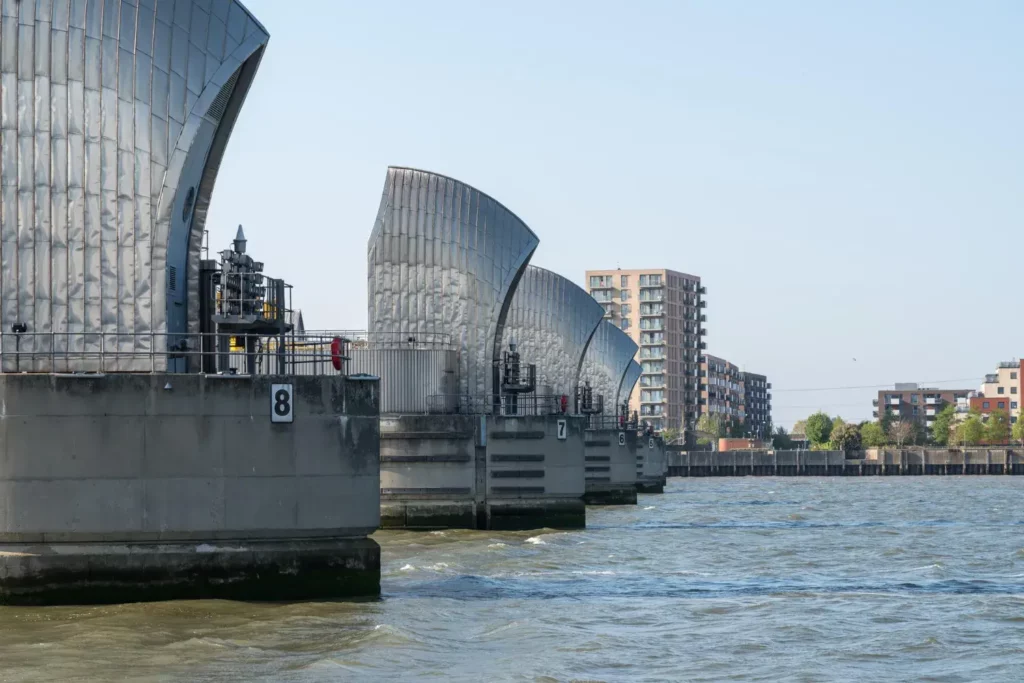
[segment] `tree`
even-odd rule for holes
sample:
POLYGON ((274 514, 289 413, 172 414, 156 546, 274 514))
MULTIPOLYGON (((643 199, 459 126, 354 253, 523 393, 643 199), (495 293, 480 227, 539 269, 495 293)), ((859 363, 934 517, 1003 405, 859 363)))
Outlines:
POLYGON ((745 429, 742 423, 734 419, 728 421, 726 428, 726 436, 733 438, 743 438, 745 435, 745 429))
POLYGON ((985 427, 980 415, 977 411, 972 410, 967 418, 958 424, 954 432, 953 441, 951 445, 964 446, 977 445, 985 437, 985 427))
POLYGON ((909 421, 895 420, 890 425, 888 434, 889 438, 898 448, 902 448, 905 443, 913 440, 915 429, 914 423, 909 421))
POLYGON ((702 433, 696 441, 700 444, 706 444, 710 443, 712 439, 716 439, 725 435, 725 428, 720 419, 716 416, 705 413, 700 416, 697 422, 696 430, 702 433))
POLYGON ((931 437, 934 443, 941 445, 947 445, 949 441, 956 417, 954 404, 947 404, 939 413, 936 417, 931 428, 931 437))
POLYGON ((851 451, 859 449, 861 445, 861 436, 860 431, 856 425, 846 423, 837 418, 837 420, 833 425, 830 437, 831 446, 833 450, 851 451))
POLYGON ((666 444, 670 444, 680 437, 680 430, 673 428, 667 428, 661 431, 661 435, 666 444))
POLYGON ((817 412, 809 417, 806 422, 805 432, 808 439, 812 444, 820 445, 829 442, 832 429, 832 421, 826 413, 822 412, 817 412))
POLYGON ((794 448, 795 444, 793 440, 789 435, 783 426, 779 426, 776 430, 772 440, 773 449, 782 450, 789 450, 794 448))
POLYGON ((861 443, 864 448, 874 448, 886 445, 886 435, 880 423, 874 422, 865 422, 860 429, 861 443))
POLYGON ((996 410, 991 413, 985 425, 984 435, 984 439, 988 444, 997 445, 1005 444, 1009 441, 1011 430, 1009 416, 1004 410, 996 410))
POLYGON ((1016 440, 1024 443, 1024 419, 1018 418, 1016 422, 1013 423, 1012 430, 1012 437, 1016 440))
POLYGON ((892 412, 886 407, 879 418, 879 423, 883 431, 883 433, 888 434, 892 424, 896 419, 892 412))

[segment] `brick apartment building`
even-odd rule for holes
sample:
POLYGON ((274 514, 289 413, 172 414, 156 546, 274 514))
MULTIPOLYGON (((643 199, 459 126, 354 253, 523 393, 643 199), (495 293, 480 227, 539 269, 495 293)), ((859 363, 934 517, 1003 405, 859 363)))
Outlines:
POLYGON ((913 420, 928 428, 932 426, 935 418, 948 404, 966 406, 974 391, 966 389, 942 389, 931 387, 921 387, 913 383, 896 383, 893 390, 883 390, 878 392, 878 397, 872 401, 874 418, 879 418, 887 412, 891 414, 894 419, 913 420))
POLYGON ((659 431, 667 428, 678 429, 695 426, 700 413, 700 369, 701 355, 704 348, 706 293, 699 277, 667 269, 586 270, 587 291, 605 308, 605 316, 629 335, 640 347, 636 357, 642 368, 642 374, 629 399, 630 409, 659 431))

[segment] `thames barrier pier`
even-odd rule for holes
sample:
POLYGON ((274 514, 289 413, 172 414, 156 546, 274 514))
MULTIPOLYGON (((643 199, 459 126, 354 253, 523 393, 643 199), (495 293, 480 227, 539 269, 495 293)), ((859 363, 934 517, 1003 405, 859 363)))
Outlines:
POLYGON ((367 537, 379 524, 378 379, 341 376, 342 342, 303 334, 285 281, 268 277, 248 253, 242 229, 219 260, 202 258, 206 216, 226 145, 270 38, 263 26, 236 0, 184 0, 91 2, 6 0, 0 13, 0 348, 0 601, 12 603, 92 603, 177 598, 295 599, 379 594, 379 547, 367 537))
MULTIPOLYGON (((368 245, 369 329, 352 340, 349 372, 369 372, 381 378, 381 501, 383 526, 422 529, 451 527, 491 529, 576 528, 584 526, 588 471, 587 448, 590 420, 608 408, 614 414, 625 368, 636 351, 635 343, 619 357, 606 354, 585 363, 594 333, 605 325, 602 308, 586 292, 558 274, 528 264, 540 240, 524 222, 493 198, 459 181, 427 171, 394 167, 388 169, 378 215, 368 245), (597 392, 586 377, 596 372, 608 378, 597 392)), ((635 472, 618 483, 635 491, 635 472)))

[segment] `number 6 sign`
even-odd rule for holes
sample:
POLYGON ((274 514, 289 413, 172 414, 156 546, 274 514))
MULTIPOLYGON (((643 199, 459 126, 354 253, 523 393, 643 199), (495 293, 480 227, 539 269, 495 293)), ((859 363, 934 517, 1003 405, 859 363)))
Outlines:
POLYGON ((292 397, 293 393, 292 384, 271 384, 271 419, 272 423, 289 423, 293 422, 293 414, 292 397))

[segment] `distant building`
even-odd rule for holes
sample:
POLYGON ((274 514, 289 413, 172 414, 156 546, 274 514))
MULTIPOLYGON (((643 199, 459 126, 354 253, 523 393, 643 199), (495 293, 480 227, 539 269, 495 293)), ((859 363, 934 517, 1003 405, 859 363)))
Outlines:
POLYGON ((880 418, 888 413, 895 419, 912 420, 927 428, 931 428, 935 417, 948 405, 963 405, 974 392, 967 389, 942 389, 931 387, 921 387, 913 383, 897 383, 892 390, 879 391, 877 398, 872 401, 874 418, 880 418))
POLYGON ((699 374, 703 341, 706 303, 703 297, 706 293, 699 277, 667 269, 586 270, 587 290, 603 306, 605 318, 627 333, 640 347, 636 358, 642 368, 642 373, 629 398, 630 408, 657 430, 694 427, 701 411, 699 374))
POLYGON ((1016 422, 1020 414, 1021 377, 1024 372, 1024 361, 1015 361, 999 362, 996 373, 988 374, 980 388, 977 396, 971 399, 970 408, 989 415, 992 411, 999 410, 1007 412, 1012 422, 1016 422))
POLYGON ((724 423, 743 424, 746 416, 744 406, 745 394, 744 377, 738 366, 722 358, 705 354, 701 367, 701 398, 708 415, 719 417, 724 423))
POLYGON ((743 402, 745 417, 745 432, 748 437, 759 439, 771 439, 771 396, 770 392, 772 385, 767 380, 767 376, 748 372, 741 373, 743 379, 744 397, 743 402))

